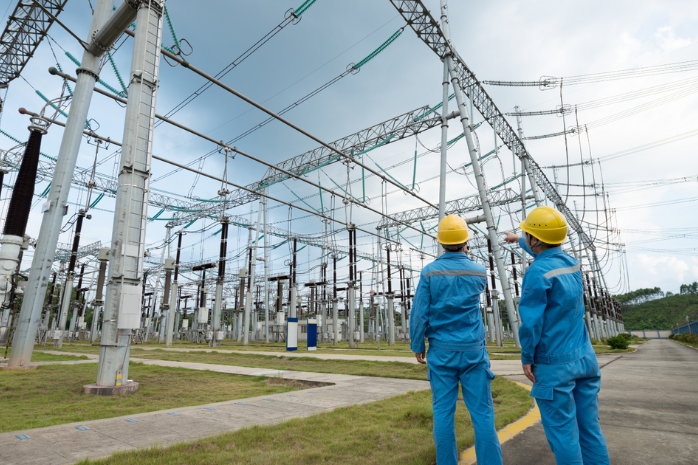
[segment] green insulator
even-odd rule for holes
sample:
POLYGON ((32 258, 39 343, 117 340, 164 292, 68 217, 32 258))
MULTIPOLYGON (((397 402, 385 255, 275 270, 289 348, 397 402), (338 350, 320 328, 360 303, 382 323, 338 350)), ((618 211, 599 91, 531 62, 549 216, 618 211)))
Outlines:
POLYGON ((297 17, 299 17, 313 5, 317 0, 306 0, 306 1, 302 3, 299 7, 294 10, 293 14, 297 17))
POLYGON ((397 31, 389 38, 375 50, 361 61, 354 65, 354 69, 359 69, 374 58, 381 52, 384 50, 400 36, 403 31, 403 27, 397 31))
POLYGON ((167 5, 165 3, 164 11, 166 20, 173 39, 176 46, 178 46, 179 42, 168 11, 167 5))
POLYGON ((104 193, 100 193, 100 195, 90 204, 90 208, 94 208, 101 200, 104 196, 104 193))
POLYGON ((111 64, 117 78, 122 88, 123 92, 122 91, 122 96, 127 96, 128 93, 124 82, 116 66, 112 56, 110 52, 107 52, 107 56, 111 64))
POLYGON ((50 191, 51 183, 50 181, 48 185, 40 195, 42 197, 46 197, 50 191))

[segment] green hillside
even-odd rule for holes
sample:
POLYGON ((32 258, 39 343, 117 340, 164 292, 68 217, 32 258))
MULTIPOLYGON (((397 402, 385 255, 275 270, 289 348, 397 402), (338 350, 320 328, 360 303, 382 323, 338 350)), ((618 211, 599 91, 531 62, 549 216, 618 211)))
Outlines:
POLYGON ((664 330, 668 330, 675 326, 677 322, 684 324, 686 323, 685 316, 689 316, 690 321, 694 321, 698 320, 698 294, 689 293, 687 294, 679 294, 649 301, 633 306, 624 306, 623 315, 626 330, 644 330, 649 329, 664 330))

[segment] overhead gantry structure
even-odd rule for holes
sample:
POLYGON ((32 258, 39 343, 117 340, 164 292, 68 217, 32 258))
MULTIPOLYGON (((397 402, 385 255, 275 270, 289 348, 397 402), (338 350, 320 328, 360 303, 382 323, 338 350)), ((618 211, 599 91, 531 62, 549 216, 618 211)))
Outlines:
MULTIPOLYGON (((109 356, 100 359, 99 386, 111 386, 114 379, 114 360, 123 360, 127 333, 133 326, 122 326, 120 320, 128 306, 117 298, 127 289, 131 305, 139 299, 144 283, 142 273, 147 203, 176 212, 175 218, 167 218, 168 237, 171 228, 203 218, 212 218, 226 225, 232 220, 238 226, 253 229, 252 222, 239 217, 229 217, 226 210, 260 199, 270 199, 347 227, 350 239, 350 291, 354 288, 351 270, 358 256, 382 263, 380 240, 392 241, 386 228, 403 226, 430 237, 434 236, 411 224, 436 217, 445 211, 459 213, 482 210, 498 269, 491 265, 491 273, 507 281, 491 207, 526 199, 525 177, 532 180, 567 218, 571 231, 576 232, 587 250, 595 254, 591 269, 603 279, 591 240, 523 145, 522 138, 510 125, 450 43, 445 4, 442 0, 442 26, 431 16, 421 1, 390 0, 409 25, 445 64, 445 75, 454 89, 459 111, 447 114, 438 115, 428 106, 418 108, 330 143, 326 143, 277 114, 270 111, 163 47, 162 54, 202 77, 318 143, 320 147, 275 165, 154 113, 155 92, 158 79, 163 5, 160 1, 126 0, 113 15, 103 0, 96 9, 82 66, 78 71, 76 90, 58 159, 39 168, 39 175, 54 174, 40 235, 47 239, 39 241, 28 286, 34 295, 41 296, 50 269, 48 257, 53 258, 64 205, 71 185, 81 185, 117 195, 115 218, 105 321, 110 323, 103 339, 113 342, 119 350, 105 349, 109 356), (123 32, 136 38, 152 61, 136 54, 140 47, 134 47, 133 63, 157 63, 148 82, 133 73, 127 108, 127 127, 142 126, 149 136, 144 147, 131 140, 124 140, 124 156, 137 156, 138 170, 132 165, 124 165, 118 181, 108 176, 96 176, 85 170, 72 179, 79 143, 98 71, 98 59, 123 32), (426 131, 459 116, 469 153, 479 193, 468 197, 436 205, 398 182, 380 167, 383 174, 364 164, 360 156, 367 151, 426 131), (346 201, 380 215, 385 235, 364 230, 348 221, 344 222, 270 196, 265 189, 284 180, 298 180, 333 195, 337 193, 307 179, 307 174, 336 162, 358 165, 377 178, 422 202, 426 206, 391 216, 370 207, 367 202, 345 197, 346 201), (155 118, 165 121, 213 143, 230 153, 236 153, 266 166, 268 170, 260 181, 244 186, 202 172, 152 154, 151 147, 155 118), (467 96, 505 144, 522 161, 524 184, 519 195, 509 188, 497 189, 515 178, 493 188, 487 188, 480 166, 478 155, 471 138, 476 127, 467 114, 462 95, 467 96), (149 183, 151 159, 159 160, 224 183, 217 199, 175 198, 153 192, 149 183), (357 230, 378 237, 379 250, 378 259, 354 251, 357 230), (139 188, 149 194, 135 197, 125 186, 135 185, 126 178, 137 178, 139 188), (143 116, 133 117, 137 103, 132 96, 138 94, 146 106, 143 116), (136 15, 138 7, 138 34, 126 29, 136 15), (149 27, 155 34, 153 43, 146 39, 149 27), (233 193, 224 187, 234 187, 233 193)), ((39 305, 38 298, 24 303, 20 317, 23 346, 12 352, 11 366, 28 362, 39 305)), ((265 228, 264 234, 297 239, 342 254, 336 244, 330 248, 322 241, 275 228, 265 228)), ((508 285, 502 285, 511 322, 517 321, 508 285)), ((485 237, 473 239, 473 246, 485 247, 485 237)), ((259 243, 259 212, 254 247, 259 243)), ((223 264, 220 272, 222 281, 227 275, 223 264)), ((244 322, 250 323, 247 308, 244 322)), ((448 145, 443 139, 442 155, 448 145)), ((533 187, 536 204, 540 203, 533 187)), ((253 277, 255 260, 251 259, 253 277)), ((354 304, 354 293, 349 300, 354 304)))
POLYGON ((19 0, 9 19, 0 39, 0 88, 4 88, 13 80, 20 76, 22 71, 55 21, 67 2, 67 0, 19 0))

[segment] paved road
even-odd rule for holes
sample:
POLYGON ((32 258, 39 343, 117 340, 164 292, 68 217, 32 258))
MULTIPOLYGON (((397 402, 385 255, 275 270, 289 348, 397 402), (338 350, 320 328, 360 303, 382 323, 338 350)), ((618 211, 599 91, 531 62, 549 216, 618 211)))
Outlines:
MULTIPOLYGON (((637 352, 623 355, 614 359, 599 356, 600 365, 605 364, 602 368, 602 385, 599 397, 601 426, 608 444, 612 465, 660 464, 693 465, 698 464, 698 351, 669 340, 652 340, 639 348, 637 352)), ((542 425, 538 423, 503 445, 504 463, 522 465, 555 465, 554 457, 546 441, 542 425)), ((522 377, 510 377, 522 382, 522 377)))

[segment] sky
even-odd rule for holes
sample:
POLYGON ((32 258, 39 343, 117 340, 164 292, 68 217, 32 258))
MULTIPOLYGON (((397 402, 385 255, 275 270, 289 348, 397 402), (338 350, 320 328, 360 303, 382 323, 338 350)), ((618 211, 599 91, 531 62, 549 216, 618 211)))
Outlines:
MULTIPOLYGON (((525 141, 528 151, 541 167, 601 159, 601 163, 544 171, 552 182, 557 174, 560 194, 590 229, 612 293, 647 287, 677 292, 680 285, 698 280, 698 250, 695 240, 698 169, 695 146, 698 135, 698 4, 690 1, 588 2, 520 1, 464 2, 449 2, 452 43, 479 80, 536 81, 543 76, 564 77, 562 88, 484 86, 501 112, 554 110, 562 104, 577 107, 577 114, 522 117, 524 136, 553 134, 577 125, 591 127, 586 133, 525 141), (646 67, 682 63, 683 72, 647 72, 646 67), (621 79, 582 76, 633 69, 621 79)), ((221 79, 225 84, 277 112, 342 74, 349 65, 360 61, 406 24, 389 0, 317 0, 296 23, 287 26, 221 79)), ((443 64, 409 27, 374 59, 285 114, 289 120, 327 143, 420 107, 441 101, 443 64)), ((169 14, 188 61, 210 74, 218 73, 279 24, 295 3, 273 0, 258 2, 206 0, 199 2, 167 0, 169 14)), ((44 105, 36 90, 52 99, 61 96, 63 82, 46 71, 57 62, 72 76, 76 68, 64 52, 81 59, 81 45, 56 24, 19 77, 0 96, 5 100, 0 129, 24 142, 29 119, 16 111, 21 106, 38 113, 44 105)), ((361 156, 364 164, 377 172, 382 166, 398 182, 411 188, 414 174, 416 192, 431 203, 438 202, 439 153, 441 132, 438 126, 418 136, 386 144, 361 156), (422 155, 414 166, 415 150, 422 155)), ((360 166, 335 163, 306 176, 337 192, 333 200, 327 192, 320 201, 317 187, 292 179, 268 188, 269 195, 305 208, 326 209, 329 215, 374 233, 379 217, 358 205, 347 209, 342 202, 348 176, 353 181, 351 194, 363 201, 360 166)), ((217 140, 230 140, 265 120, 268 116, 215 85, 171 118, 217 140)), ((153 154, 186 164, 214 150, 214 155, 193 167, 221 177, 226 164, 216 145, 163 123, 154 132, 153 154)), ((276 121, 233 143, 240 149, 273 164, 318 147, 316 142, 276 121)), ((180 199, 215 199, 221 183, 182 172, 171 174, 172 166, 153 161, 151 188, 180 199)), ((206 82, 190 71, 162 61, 156 111, 164 115, 206 82)), ((216 220, 206 218, 184 229, 182 261, 216 261, 219 245, 216 220)), ((387 184, 388 196, 380 197, 384 186, 374 177, 365 177, 365 192, 370 207, 390 214, 424 206, 423 202, 387 184)), ((122 140, 125 110, 110 99, 95 93, 89 114, 98 135, 122 140)), ((270 200, 269 224, 302 235, 320 236, 324 228, 320 219, 270 200)), ((107 196, 91 211, 92 219, 85 223, 81 244, 110 244, 114 199, 107 196)), ((433 240, 409 229, 401 233, 399 262, 417 271, 433 258, 410 250, 422 246, 428 255, 436 252, 433 240)), ((489 187, 499 184, 522 170, 505 146, 482 166, 489 187)), ((70 0, 59 19, 80 37, 86 36, 91 16, 89 0, 70 0)), ((244 185, 261 180, 267 170, 264 166, 239 155, 228 162, 228 180, 244 185)), ((243 267, 249 230, 230 227, 228 273, 243 267)), ((472 171, 447 175, 447 201, 476 194, 472 171)), ((318 280, 320 248, 307 247, 299 253, 299 281, 318 280)), ((148 222, 146 246, 152 252, 146 266, 158 265, 166 221, 148 222)), ((289 244, 270 237, 270 274, 288 271, 289 244)), ((133 40, 122 37, 113 56, 121 77, 128 82, 133 40)), ((500 232, 511 229, 521 220, 520 203, 495 209, 500 232)), ((118 172, 116 146, 98 151, 98 172, 112 177, 118 172)), ((49 180, 39 180, 27 233, 35 239, 41 222, 41 195, 49 180)), ((482 155, 495 148, 495 134, 486 122, 474 132, 482 155)), ((64 129, 53 125, 43 140, 42 152, 56 157, 64 129)), ((470 161, 464 139, 448 149, 449 169, 470 161)), ((95 159, 95 147, 83 139, 77 166, 90 168, 95 159)), ((329 244, 347 245, 347 233, 341 225, 328 223, 329 244)), ((375 269, 369 260, 357 263, 366 276, 364 289, 375 288, 375 269)), ((358 231, 359 250, 377 254, 374 236, 358 231)), ((71 205, 59 243, 70 243, 76 205, 71 205)), ((99 76, 111 86, 121 89, 115 71, 107 62, 99 76)), ((87 192, 73 187, 69 200, 83 206, 87 192)), ((14 0, 0 3, 1 24, 14 7, 14 0)), ((449 140, 463 132, 457 119, 449 121, 449 140)), ((10 191, 3 187, 0 214, 6 213, 10 191)), ((249 218, 251 205, 242 205, 230 213, 249 218)), ((0 134, 0 150, 11 150, 16 144, 0 134)), ((439 18, 439 2, 424 0, 434 17, 439 18)), ((169 47, 175 42, 166 23, 162 42, 169 47)), ((31 267, 31 248, 25 254, 22 270, 31 267)), ((338 265, 340 277, 346 278, 346 260, 338 265)), ((516 181, 507 185, 519 193, 521 185, 516 181)), ((258 202, 252 203, 253 219, 257 217, 258 202)), ((150 218, 161 209, 150 205, 150 218)), ((474 123, 484 120, 475 110, 474 123)), ((506 116, 515 129, 516 117, 506 116)), ((162 218, 177 216, 168 210, 162 218)))

